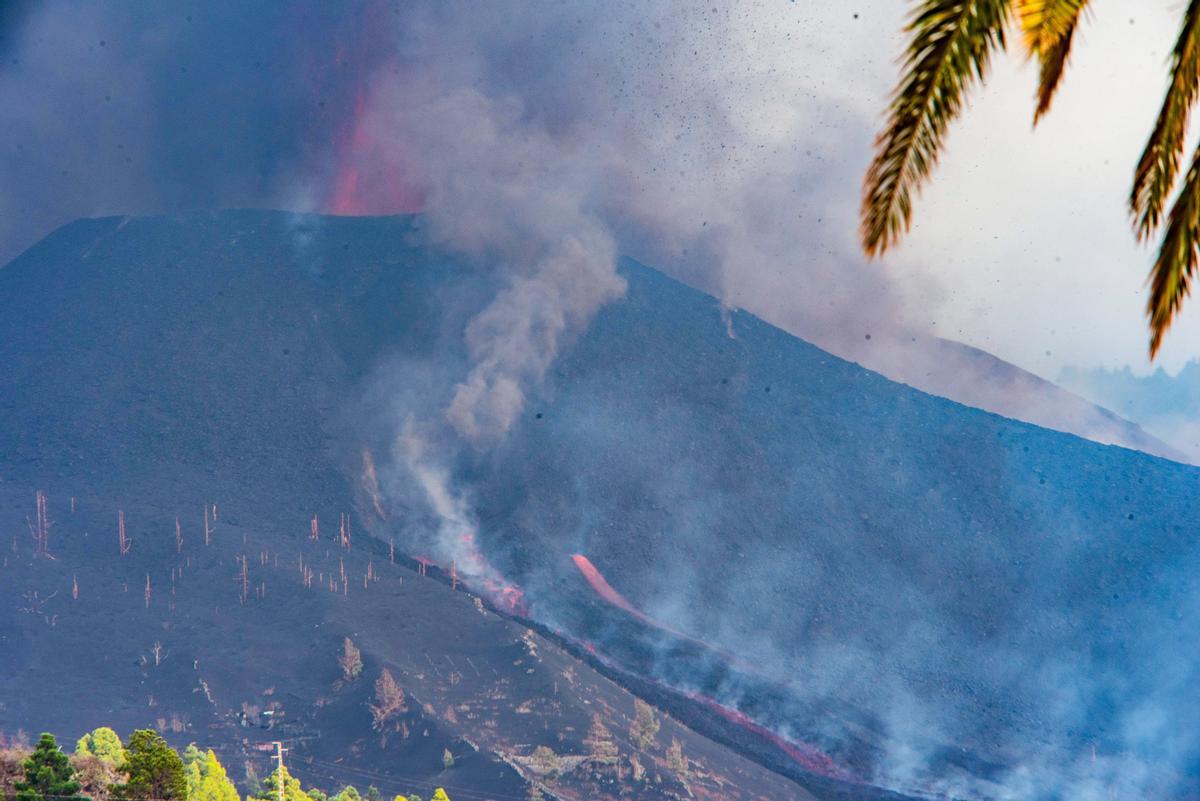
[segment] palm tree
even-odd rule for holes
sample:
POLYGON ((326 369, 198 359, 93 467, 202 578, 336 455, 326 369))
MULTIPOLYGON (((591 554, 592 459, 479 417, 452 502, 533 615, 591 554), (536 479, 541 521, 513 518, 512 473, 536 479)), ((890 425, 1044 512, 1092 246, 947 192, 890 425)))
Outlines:
MULTIPOLYGON (((1016 18, 1027 52, 1040 64, 1034 124, 1048 111, 1066 65, 1075 31, 1088 8, 1089 0, 920 0, 905 30, 910 38, 885 124, 876 141, 876 155, 865 177, 861 213, 861 234, 864 251, 873 258, 897 243, 910 226, 913 199, 936 163, 949 124, 961 112, 966 92, 986 78, 992 54, 1005 48, 1009 23, 1016 18)), ((1150 277, 1149 318, 1151 359, 1158 352, 1163 336, 1188 293, 1200 256, 1200 146, 1164 219, 1164 210, 1178 182, 1188 121, 1200 88, 1200 0, 1188 0, 1171 62, 1171 78, 1162 107, 1135 172, 1128 205, 1137 239, 1146 242, 1165 226, 1150 277)))

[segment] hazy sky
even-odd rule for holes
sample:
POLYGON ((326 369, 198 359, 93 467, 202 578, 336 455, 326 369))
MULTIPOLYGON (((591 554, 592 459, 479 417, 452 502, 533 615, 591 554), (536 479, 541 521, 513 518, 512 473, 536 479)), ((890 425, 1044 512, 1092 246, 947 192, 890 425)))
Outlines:
MULTIPOLYGON (((8 258, 53 228, 77 216, 246 205, 357 213, 409 211, 418 195, 396 184, 413 170, 396 130, 437 143, 441 130, 413 130, 403 105, 415 97, 414 72, 451 91, 477 91, 490 108, 522 108, 525 133, 544 138, 583 206, 596 207, 622 249, 803 335, 858 338, 891 322, 970 343, 1053 379, 1064 365, 1148 368, 1144 284, 1154 249, 1136 246, 1124 206, 1132 171, 1161 99, 1180 2, 1096 0, 1053 111, 1035 133, 1030 129, 1035 72, 1015 41, 952 134, 936 179, 917 204, 915 232, 881 263, 865 263, 856 242, 858 192, 903 44, 900 29, 911 3, 898 0, 760 0, 703 7, 637 0, 502 5, 484 13, 468 4, 358 0, 335 6, 310 1, 284 6, 182 0, 177 3, 26 2, 0 21, 0 129, 0 258, 8 258)), ((1200 309, 1190 307, 1167 338, 1159 363, 1173 371, 1200 352, 1200 309)))
MULTIPOLYGON (((1155 250, 1134 242, 1125 205, 1133 170, 1159 106, 1182 7, 1171 0, 1148 0, 1136 3, 1098 0, 1076 43, 1072 62, 1051 114, 1034 131, 1030 125, 1036 71, 1014 42, 951 135, 936 179, 917 204, 914 234, 881 265, 894 274, 916 324, 922 307, 937 333, 973 344, 1052 378, 1066 364, 1146 367, 1145 278, 1155 250)), ((901 46, 893 32, 907 4, 878 0, 859 4, 863 49, 881 48, 894 55, 901 46)), ((1167 339, 1158 361, 1171 372, 1200 352, 1200 310, 1190 305, 1167 339)), ((878 82, 892 82, 893 66, 882 58, 871 64, 871 77, 856 82, 852 68, 843 73, 848 100, 869 115, 883 103, 878 82)), ((833 35, 837 26, 818 26, 833 35)))

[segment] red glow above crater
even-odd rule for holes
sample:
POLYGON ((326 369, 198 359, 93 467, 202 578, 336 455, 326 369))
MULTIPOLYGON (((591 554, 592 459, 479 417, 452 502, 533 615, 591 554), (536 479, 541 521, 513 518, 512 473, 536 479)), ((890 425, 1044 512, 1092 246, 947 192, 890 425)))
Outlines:
POLYGON ((413 178, 410 159, 393 122, 404 112, 393 82, 399 73, 391 6, 382 2, 368 2, 360 17, 337 31, 333 49, 311 55, 312 116, 321 133, 323 160, 327 167, 325 184, 317 189, 316 201, 322 211, 337 215, 385 215, 419 212, 423 207, 422 194, 413 178))
POLYGON ((356 94, 352 119, 335 144, 336 164, 332 190, 327 202, 327 211, 339 215, 384 215, 416 212, 422 208, 420 193, 413 188, 404 168, 401 144, 387 136, 386 123, 375 110, 374 97, 361 87, 356 94))

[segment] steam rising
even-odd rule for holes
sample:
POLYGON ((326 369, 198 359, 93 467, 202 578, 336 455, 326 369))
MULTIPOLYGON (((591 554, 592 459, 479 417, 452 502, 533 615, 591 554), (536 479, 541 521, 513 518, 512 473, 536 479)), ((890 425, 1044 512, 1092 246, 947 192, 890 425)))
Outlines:
POLYGON ((395 80, 379 86, 372 100, 379 105, 372 116, 398 149, 392 158, 413 166, 433 241, 507 274, 509 284, 468 325, 464 335, 474 366, 457 388, 445 416, 460 436, 473 443, 494 443, 510 429, 522 409, 526 387, 539 381, 553 360, 563 339, 583 329, 601 304, 620 296, 625 287, 616 272, 616 247, 610 232, 587 208, 590 166, 574 142, 557 140, 549 132, 523 118, 523 108, 517 98, 488 99, 468 86, 435 88, 395 80))

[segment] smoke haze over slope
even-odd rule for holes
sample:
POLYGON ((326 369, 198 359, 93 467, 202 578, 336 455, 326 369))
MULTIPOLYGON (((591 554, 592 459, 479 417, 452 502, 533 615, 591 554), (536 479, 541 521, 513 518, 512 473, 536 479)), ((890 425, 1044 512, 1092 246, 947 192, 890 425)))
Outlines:
POLYGON ((601 308, 587 329, 567 341, 503 439, 483 448, 456 441, 444 414, 477 359, 461 332, 504 292, 510 278, 443 246, 424 218, 359 219, 242 212, 168 219, 82 221, 68 226, 1 271, 0 475, 108 497, 221 499, 222 519, 245 520, 266 506, 306 518, 314 497, 345 496, 358 481, 363 446, 373 450, 385 494, 380 515, 364 497, 357 523, 411 553, 449 562, 503 601, 501 578, 519 581, 534 618, 588 638, 602 655, 625 647, 621 609, 581 618, 571 599, 588 592, 572 557, 583 554, 629 604, 681 633, 709 642, 785 688, 770 691, 712 660, 671 661, 666 643, 644 669, 679 686, 717 697, 785 735, 847 759, 866 779, 913 790, 931 786, 1009 797, 1043 793, 1102 800, 1109 787, 1140 796, 1187 795, 1198 751, 1194 733, 1196 664, 1184 644, 1196 637, 1195 469, 988 415, 887 381, 629 260, 618 265, 627 292, 601 308), (848 734, 873 744, 864 754, 842 754, 837 747, 848 734), (412 418, 425 449, 407 450, 403 414, 412 418), (833 701, 850 707, 831 718, 813 711, 833 701))

